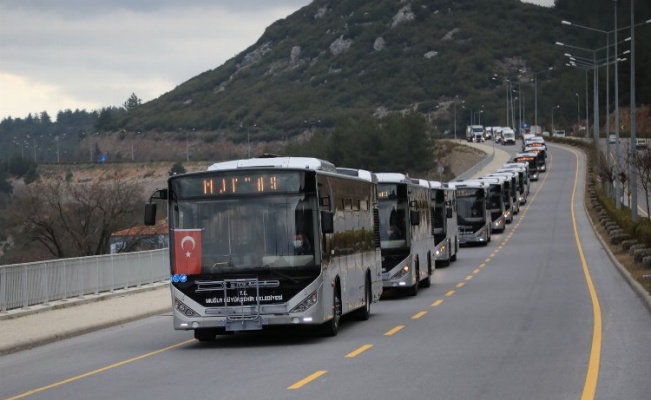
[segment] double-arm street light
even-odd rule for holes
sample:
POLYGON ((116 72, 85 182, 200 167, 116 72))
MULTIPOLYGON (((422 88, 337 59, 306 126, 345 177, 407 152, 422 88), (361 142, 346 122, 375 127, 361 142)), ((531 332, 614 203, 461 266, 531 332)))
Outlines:
MULTIPOLYGON (((614 29, 610 31, 602 30, 577 24, 567 21, 562 21, 563 25, 573 26, 605 34, 606 38, 607 48, 609 48, 610 38, 610 34, 614 34, 614 46, 615 54, 617 54, 617 35, 620 30, 630 29, 631 51, 630 80, 631 78, 630 101, 630 108, 631 128, 629 148, 631 152, 635 152, 636 131, 635 114, 636 103, 635 98, 635 27, 642 25, 651 23, 651 19, 636 24, 634 13, 634 0, 631 0, 631 15, 629 27, 618 28, 617 23, 617 0, 613 0, 614 4, 614 29)), ((637 220, 637 177, 635 166, 631 164, 629 167, 629 184, 633 195, 631 201, 631 216, 633 220, 637 220)), ((617 140, 616 145, 617 157, 619 160, 619 122, 618 99, 618 63, 615 62, 615 125, 615 129, 617 140)), ((610 108, 609 101, 609 67, 606 78, 607 82, 606 97, 606 114, 607 118, 606 127, 606 136, 607 138, 610 123, 609 118, 609 112, 610 108)), ((621 208, 620 197, 619 190, 616 190, 616 208, 621 208)), ((616 189, 620 186, 616 182, 616 189)), ((611 58, 608 53, 607 58, 611 58)))

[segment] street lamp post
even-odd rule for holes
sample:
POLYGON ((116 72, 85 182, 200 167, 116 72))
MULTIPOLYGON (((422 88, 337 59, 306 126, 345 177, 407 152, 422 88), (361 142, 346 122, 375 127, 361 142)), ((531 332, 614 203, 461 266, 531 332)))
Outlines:
MULTIPOLYGON (((631 36, 630 87, 630 135, 629 152, 635 157, 637 156, 636 143, 636 104, 635 81, 635 47, 634 0, 631 0, 631 36)), ((636 162, 631 162, 629 176, 629 181, 631 196, 630 209, 631 207, 631 217, 632 221, 637 221, 637 169, 636 162)))
MULTIPOLYGON (((606 38, 607 59, 610 60, 610 34, 614 32, 615 52, 615 76, 614 78, 616 87, 615 114, 616 120, 615 124, 617 141, 616 146, 616 158, 619 159, 619 118, 617 95, 617 52, 616 54, 617 32, 620 30, 631 29, 631 122, 631 139, 636 137, 636 133, 634 116, 635 110, 634 60, 635 60, 634 53, 634 28, 638 26, 651 23, 651 19, 635 24, 634 21, 634 0, 631 0, 631 24, 629 27, 617 28, 617 0, 613 0, 614 4, 614 10, 615 30, 607 31, 598 29, 573 23, 565 20, 561 22, 564 25, 573 26, 605 34, 606 38)), ((605 134, 608 138, 610 131, 610 72, 609 63, 607 63, 606 80, 606 130, 605 134)), ((636 189, 638 180, 634 171, 629 178, 630 187, 636 189)), ((633 219, 637 216, 637 212, 635 208, 631 207, 633 219)), ((616 200, 617 208, 620 208, 619 201, 619 194, 616 192, 616 200)), ((610 158, 610 144, 607 140, 607 154, 610 158)), ((617 179, 615 183, 618 190, 617 179)), ((634 166, 629 166, 632 171, 634 166)), ((631 140, 631 144, 635 141, 631 140)))
POLYGON ((560 107, 561 106, 557 105, 551 109, 551 117, 552 133, 552 135, 555 130, 554 127, 554 111, 555 109, 559 109, 560 107))
POLYGON ((575 94, 577 98, 577 137, 580 130, 580 97, 578 93, 575 93, 575 94))

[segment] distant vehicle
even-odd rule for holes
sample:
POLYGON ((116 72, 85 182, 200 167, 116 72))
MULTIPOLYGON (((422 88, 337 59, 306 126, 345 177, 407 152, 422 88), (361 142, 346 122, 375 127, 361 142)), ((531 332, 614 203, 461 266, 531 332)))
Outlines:
POLYGON ((518 153, 512 160, 511 162, 516 163, 525 162, 529 164, 529 181, 538 181, 538 158, 537 154, 533 153, 518 153))
POLYGON ((542 135, 542 126, 532 125, 529 130, 529 132, 533 134, 538 136, 542 135))
POLYGON ((552 137, 565 137, 566 135, 564 130, 555 130, 552 135, 552 137))
POLYGON ((494 135, 493 131, 494 129, 494 127, 486 127, 484 134, 484 139, 487 140, 492 140, 494 135))
POLYGON ((491 230, 491 217, 486 203, 489 183, 475 180, 473 181, 468 181, 450 182, 448 185, 456 190, 459 233, 460 245, 466 245, 472 243, 476 243, 486 246, 490 240, 491 230))
POLYGON ((550 132, 546 131, 543 131, 542 134, 543 137, 548 137, 550 136, 550 132))
POLYGON ((608 142, 612 144, 616 144, 617 142, 617 138, 616 134, 610 134, 608 140, 608 142))
POLYGON ((648 147, 646 138, 637 138, 635 144, 635 148, 638 149, 644 149, 648 147))
POLYGON ((516 143, 515 135, 514 131, 510 128, 506 128, 502 130, 502 140, 501 140, 503 145, 515 145, 516 143))
POLYGON ((435 247, 434 242, 430 204, 431 199, 429 182, 421 179, 415 179, 401 173, 377 173, 379 206, 380 242, 382 261, 382 268, 383 288, 404 290, 409 295, 413 296, 417 295, 419 287, 429 287, 431 283, 430 279, 435 267, 433 257, 435 247))
POLYGON ((485 176, 477 179, 487 182, 489 184, 488 191, 487 206, 491 216, 492 223, 491 232, 502 232, 506 229, 507 219, 509 219, 509 223, 513 221, 511 210, 507 210, 505 206, 505 199, 508 200, 508 196, 503 195, 506 191, 505 186, 506 177, 491 177, 485 176))
POLYGON ((456 261, 459 247, 459 236, 456 197, 456 191, 445 184, 437 181, 430 181, 431 205, 431 212, 433 221, 432 225, 435 244, 435 260, 436 266, 448 266, 451 261, 456 261))
POLYGON ((473 141, 478 143, 484 141, 484 137, 485 131, 484 126, 480 125, 468 125, 466 131, 466 138, 468 142, 473 142, 473 141))
POLYGON ((545 148, 541 147, 533 146, 526 146, 523 152, 536 154, 538 158, 538 171, 541 172, 546 172, 546 160, 547 156, 545 148))

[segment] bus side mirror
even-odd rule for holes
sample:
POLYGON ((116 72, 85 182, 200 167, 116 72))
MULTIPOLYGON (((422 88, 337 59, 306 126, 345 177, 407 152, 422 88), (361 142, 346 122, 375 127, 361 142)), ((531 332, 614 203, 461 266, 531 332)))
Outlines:
POLYGON ((452 209, 451 207, 447 207, 446 210, 446 218, 452 218, 453 214, 452 209))
POLYGON ((412 226, 416 226, 420 225, 420 212, 418 211, 411 211, 410 214, 410 222, 412 226))
POLYGON ((329 211, 321 211, 321 229, 323 234, 327 234, 334 233, 334 213, 329 211))
POLYGON ((155 225, 156 221, 156 204, 150 202, 145 204, 144 224, 150 226, 151 226, 155 225))

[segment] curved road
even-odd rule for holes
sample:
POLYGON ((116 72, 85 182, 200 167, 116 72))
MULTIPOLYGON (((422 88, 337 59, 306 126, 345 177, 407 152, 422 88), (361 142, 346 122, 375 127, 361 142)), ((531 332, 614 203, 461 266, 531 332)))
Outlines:
POLYGON ((432 288, 421 290, 417 297, 391 297, 373 305, 371 319, 364 322, 344 321, 338 337, 322 338, 292 330, 221 337, 211 345, 196 342, 190 333, 173 331, 169 315, 163 315, 70 339, 0 358, 0 398, 61 399, 169 398, 268 399, 387 399, 391 398, 420 399, 646 399, 651 391, 651 317, 648 310, 621 277, 590 227, 583 205, 584 155, 566 147, 550 145, 547 172, 534 184, 528 203, 503 234, 493 235, 489 246, 462 249, 455 264, 435 271, 432 288))

